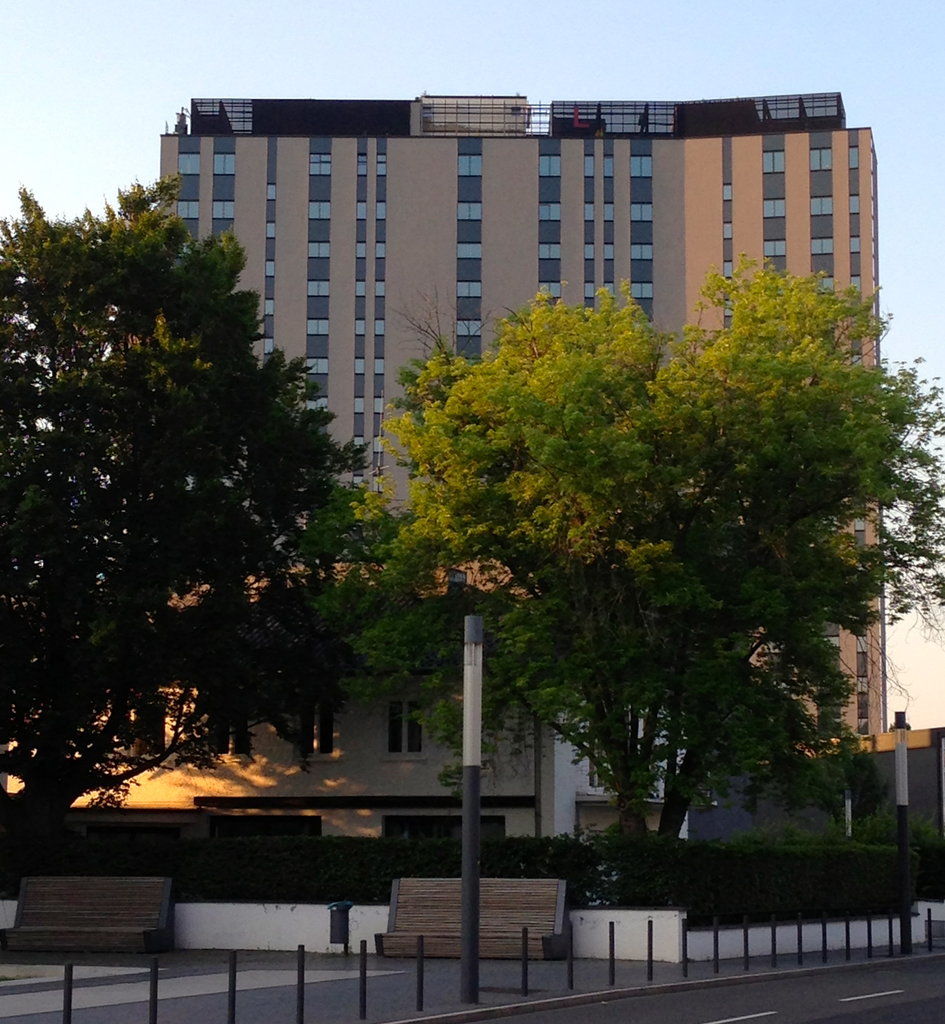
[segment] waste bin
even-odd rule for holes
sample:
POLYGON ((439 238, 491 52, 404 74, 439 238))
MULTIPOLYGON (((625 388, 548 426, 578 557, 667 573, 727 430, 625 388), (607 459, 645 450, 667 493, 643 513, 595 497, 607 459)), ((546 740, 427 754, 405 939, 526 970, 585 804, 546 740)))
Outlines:
POLYGON ((353 905, 353 901, 343 900, 330 903, 328 907, 330 914, 330 943, 344 944, 346 951, 349 943, 349 913, 353 905))

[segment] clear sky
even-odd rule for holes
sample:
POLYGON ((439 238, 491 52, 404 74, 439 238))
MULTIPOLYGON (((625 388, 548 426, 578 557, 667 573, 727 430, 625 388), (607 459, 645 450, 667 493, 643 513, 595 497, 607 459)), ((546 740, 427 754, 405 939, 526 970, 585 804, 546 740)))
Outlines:
MULTIPOLYGON (((532 101, 630 99, 669 100, 842 91, 849 127, 872 127, 879 159, 880 257, 883 311, 894 319, 884 347, 889 361, 924 359, 930 378, 945 372, 940 309, 942 238, 945 233, 945 132, 937 119, 945 108, 945 5, 931 0, 778 0, 635 0, 460 2, 452 0, 121 0, 0 0, 0 87, 5 125, 0 138, 0 218, 17 214, 17 188, 27 186, 49 213, 74 217, 87 206, 97 211, 120 187, 157 176, 159 136, 192 97, 413 98, 420 94, 523 94, 532 101)), ((913 727, 945 725, 945 639, 908 622, 890 633, 891 710, 907 708, 913 727)))

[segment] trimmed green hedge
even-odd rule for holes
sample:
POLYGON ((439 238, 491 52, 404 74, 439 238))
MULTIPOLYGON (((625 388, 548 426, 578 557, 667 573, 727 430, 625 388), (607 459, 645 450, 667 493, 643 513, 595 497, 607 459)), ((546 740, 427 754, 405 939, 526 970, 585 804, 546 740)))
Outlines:
MULTIPOLYGON (((727 844, 608 836, 588 840, 564 836, 540 838, 517 837, 483 842, 481 870, 486 877, 560 877, 568 880, 571 905, 686 906, 693 917, 815 913, 884 911, 896 904, 895 848, 848 843, 800 846, 781 843, 727 844)), ((0 883, 7 894, 16 893, 20 876, 27 874, 126 875, 168 875, 174 878, 177 900, 324 902, 347 898, 359 903, 385 903, 389 897, 391 880, 400 876, 438 877, 460 875, 460 844, 454 840, 377 839, 356 837, 251 837, 245 838, 136 842, 71 840, 37 847, 0 843, 0 883)), ((945 843, 939 867, 945 869, 945 843)))

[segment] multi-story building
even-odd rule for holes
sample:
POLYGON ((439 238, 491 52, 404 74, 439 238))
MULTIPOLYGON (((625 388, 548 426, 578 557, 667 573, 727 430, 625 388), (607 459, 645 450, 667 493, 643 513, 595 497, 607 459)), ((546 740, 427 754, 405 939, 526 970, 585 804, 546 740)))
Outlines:
MULTIPOLYGON (((387 472, 383 443, 385 409, 397 393, 397 369, 423 353, 435 335, 452 337, 459 352, 474 356, 489 344, 493 322, 544 289, 570 303, 594 303, 597 290, 628 283, 633 296, 661 330, 678 330, 693 313, 709 268, 729 274, 742 254, 796 274, 823 273, 825 287, 855 285, 869 295, 877 286, 875 157, 869 128, 847 128, 839 93, 685 102, 601 101, 533 104, 523 97, 422 97, 405 101, 196 99, 161 144, 161 175, 181 175, 179 212, 196 236, 232 229, 246 250, 245 286, 259 291, 263 329, 260 356, 277 349, 304 358, 341 438, 353 437, 366 448, 366 468, 353 479, 375 484, 387 472)), ((591 787, 568 773, 569 759, 552 753, 543 760, 558 767, 544 772, 522 766, 509 795, 532 805, 532 825, 547 831, 579 820, 574 793, 591 787)), ((862 734, 883 730, 885 713, 881 630, 862 636, 836 636, 841 658, 856 678, 856 698, 847 712, 848 722, 862 734)), ((366 783, 361 802, 374 832, 381 823, 366 794, 377 789, 366 783)), ((324 789, 312 772, 305 785, 324 789)))

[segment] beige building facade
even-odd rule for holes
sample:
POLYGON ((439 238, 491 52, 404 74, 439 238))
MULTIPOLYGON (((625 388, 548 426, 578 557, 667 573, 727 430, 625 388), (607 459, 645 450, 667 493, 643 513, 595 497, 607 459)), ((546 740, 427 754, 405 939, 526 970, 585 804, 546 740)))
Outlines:
MULTIPOLYGON (((405 101, 197 99, 161 143, 161 175, 181 175, 179 211, 196 237, 232 229, 247 252, 243 284, 260 295, 261 357, 277 349, 305 359, 319 398, 335 415, 333 431, 365 447, 365 468, 351 479, 378 487, 385 476, 403 485, 383 446, 385 412, 398 393, 398 371, 407 361, 423 356, 435 336, 452 337, 459 352, 475 356, 489 345, 495 322, 543 290, 574 304, 592 303, 599 288, 618 289, 623 281, 659 329, 679 330, 694 314, 708 270, 731 274, 741 256, 798 274, 822 273, 825 287, 856 287, 871 295, 877 287, 876 160, 869 128, 848 128, 839 93, 674 103, 635 101, 529 103, 525 97, 422 97, 405 101)), ((259 827, 240 818, 283 817, 271 829, 376 834, 437 834, 456 828, 460 805, 436 780, 448 752, 421 743, 420 750, 394 750, 391 704, 337 715, 329 752, 316 753, 304 769, 290 749, 258 734, 254 756, 232 755, 219 773, 164 771, 134 789, 124 812, 95 812, 101 828, 121 827, 121 821, 171 823, 189 833, 234 834, 259 827)), ((483 788, 488 826, 511 834, 562 831, 606 819, 606 796, 550 737, 539 733, 499 754, 483 788)), ((838 654, 857 685, 846 719, 862 735, 885 729, 884 639, 879 626, 864 637, 837 635, 838 654)))

